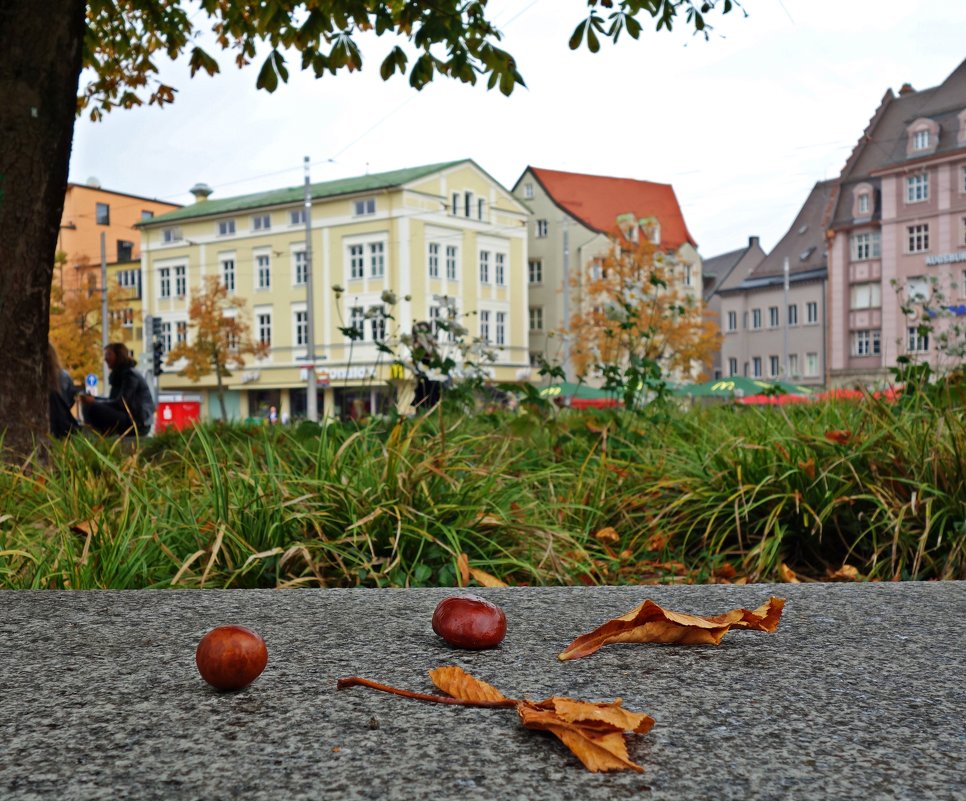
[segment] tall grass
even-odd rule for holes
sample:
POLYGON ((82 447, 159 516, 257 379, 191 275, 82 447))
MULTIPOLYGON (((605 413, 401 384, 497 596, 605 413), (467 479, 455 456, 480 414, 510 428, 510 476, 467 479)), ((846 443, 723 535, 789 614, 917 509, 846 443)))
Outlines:
POLYGON ((490 414, 375 421, 364 426, 251 427, 212 425, 146 440, 138 448, 82 437, 55 444, 44 461, 0 467, 0 588, 57 588, 379 586, 456 585, 459 558, 511 584, 539 584, 808 579, 836 574, 869 579, 966 578, 966 429, 961 409, 950 403, 887 404, 871 400, 761 409, 727 406, 671 412, 655 421, 621 413, 490 414))

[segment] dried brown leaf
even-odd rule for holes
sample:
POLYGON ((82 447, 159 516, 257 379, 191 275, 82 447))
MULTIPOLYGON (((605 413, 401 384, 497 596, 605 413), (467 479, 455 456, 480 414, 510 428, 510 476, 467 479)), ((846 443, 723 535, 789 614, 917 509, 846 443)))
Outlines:
POLYGON ((594 535, 595 539, 602 543, 616 543, 620 541, 620 537, 617 531, 613 527, 607 526, 597 531, 594 535))
POLYGON ((459 587, 466 587, 469 582, 469 560, 467 554, 464 552, 457 557, 457 566, 459 573, 459 587))
POLYGON ((508 587, 506 583, 491 574, 477 568, 469 567, 469 575, 481 586, 486 587, 508 587))
POLYGON ((863 577, 856 567, 846 563, 841 566, 838 570, 834 571, 828 570, 829 579, 833 581, 860 581, 863 577))
POLYGON ((501 692, 491 685, 470 675, 458 666, 445 666, 428 671, 434 685, 443 692, 453 697, 469 701, 502 701, 507 699, 501 692))
POLYGON ((656 643, 693 645, 704 644, 717 645, 728 631, 733 628, 772 632, 777 630, 785 600, 772 596, 765 604, 754 610, 739 608, 717 616, 704 617, 670 611, 649 600, 622 616, 608 621, 593 631, 578 637, 557 657, 561 660, 572 660, 590 655, 605 645, 615 643, 656 643))
POLYGON ((786 583, 800 583, 800 580, 795 572, 784 563, 780 563, 779 571, 782 581, 786 583))

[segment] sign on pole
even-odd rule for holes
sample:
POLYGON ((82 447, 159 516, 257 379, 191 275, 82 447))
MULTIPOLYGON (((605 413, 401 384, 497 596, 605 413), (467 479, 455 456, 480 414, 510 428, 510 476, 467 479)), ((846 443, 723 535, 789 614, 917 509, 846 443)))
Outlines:
POLYGON ((98 386, 98 377, 95 373, 91 373, 86 375, 85 384, 89 391, 93 394, 98 386))

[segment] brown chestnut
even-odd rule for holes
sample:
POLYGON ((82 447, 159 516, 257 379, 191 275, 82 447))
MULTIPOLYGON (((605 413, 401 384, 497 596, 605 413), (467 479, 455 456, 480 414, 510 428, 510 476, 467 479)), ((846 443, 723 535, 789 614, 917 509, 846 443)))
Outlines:
POLYGON ((267 647, 262 637, 251 629, 237 625, 225 625, 214 628, 205 635, 199 643, 196 652, 196 663, 201 676, 211 685, 221 691, 240 690, 256 679, 265 668, 268 658, 267 647))
POLYGON ((506 632, 506 617, 504 611, 496 604, 475 595, 467 594, 445 598, 437 605, 432 618, 433 631, 453 647, 476 650, 496 647, 504 639, 506 632))

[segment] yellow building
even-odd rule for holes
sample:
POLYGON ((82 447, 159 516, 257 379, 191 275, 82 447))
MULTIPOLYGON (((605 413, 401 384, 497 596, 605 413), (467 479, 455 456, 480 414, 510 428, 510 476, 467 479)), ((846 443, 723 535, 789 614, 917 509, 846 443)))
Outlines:
MULTIPOLYGON (((392 356, 380 351, 380 341, 405 357, 397 336, 410 333, 415 322, 445 319, 449 307, 456 307, 459 323, 469 330, 468 337, 488 341, 497 358, 486 370, 494 381, 519 381, 528 378, 526 207, 470 159, 312 184, 310 218, 313 321, 320 416, 361 414, 382 411, 391 400, 392 356), (340 330, 352 326, 364 334, 355 342, 340 330), (398 298, 396 305, 386 305, 387 290, 398 298), (382 307, 394 320, 372 313, 382 307)), ((199 185, 194 204, 141 223, 144 314, 161 318, 166 347, 190 336, 188 310, 191 294, 213 275, 244 301, 255 339, 270 344, 269 356, 249 362, 227 379, 226 414, 235 420, 263 415, 274 405, 281 419, 304 417, 307 393, 307 324, 305 186, 221 199, 208 199, 211 190, 199 185)), ((176 375, 177 365, 166 368, 159 383, 162 395, 201 395, 203 418, 220 417, 213 373, 196 384, 176 375)), ((440 348, 458 355, 448 333, 439 332, 440 348)))

